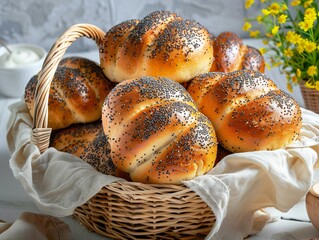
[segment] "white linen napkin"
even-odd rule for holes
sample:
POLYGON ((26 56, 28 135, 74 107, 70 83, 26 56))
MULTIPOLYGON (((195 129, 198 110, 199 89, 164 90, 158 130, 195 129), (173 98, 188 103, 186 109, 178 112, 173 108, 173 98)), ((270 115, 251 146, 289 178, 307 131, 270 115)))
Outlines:
MULTIPOLYGON (((273 151, 262 151, 231 154, 226 157, 213 169, 207 174, 183 183, 196 192, 212 209, 216 218, 216 222, 206 239, 241 239, 250 234, 260 231, 270 218, 260 216, 260 209, 267 207, 274 207, 282 211, 287 211, 303 198, 311 186, 313 175, 313 168, 319 156, 319 115, 303 109, 303 124, 300 139, 286 148, 273 151)), ((58 152, 51 147, 41 155, 36 146, 30 143, 30 135, 32 124, 30 116, 24 102, 22 101, 10 106, 11 114, 7 129, 7 138, 9 149, 13 154, 10 160, 10 165, 14 175, 42 212, 59 217, 71 215, 76 207, 82 205, 97 193, 103 186, 115 181, 124 180, 119 178, 100 174, 89 165, 80 159, 67 153, 58 152)))

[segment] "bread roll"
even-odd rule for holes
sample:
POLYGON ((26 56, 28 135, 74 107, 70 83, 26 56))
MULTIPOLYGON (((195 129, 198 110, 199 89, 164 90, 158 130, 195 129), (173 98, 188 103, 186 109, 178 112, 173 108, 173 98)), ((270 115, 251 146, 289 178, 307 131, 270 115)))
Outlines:
MULTIPOLYGON (((88 59, 77 57, 69 57, 71 58, 66 58, 61 61, 56 71, 50 88, 48 106, 48 127, 53 129, 59 129, 64 128, 76 123, 86 123, 95 121, 101 118, 101 107, 106 96, 113 87, 113 83, 106 78, 101 69, 96 63, 88 59)), ((34 113, 34 105, 35 91, 37 83, 37 75, 32 77, 25 89, 25 100, 32 118, 34 113)))
POLYGON ((244 69, 257 71, 264 72, 265 68, 265 62, 263 57, 260 52, 256 49, 250 46, 244 45, 242 39, 238 37, 235 33, 231 32, 223 32, 216 37, 213 41, 214 53, 214 61, 211 67, 210 72, 230 72, 244 69))
POLYGON ((222 73, 209 73, 200 75, 192 80, 187 90, 197 104, 200 111, 206 115, 211 121, 215 128, 218 141, 223 147, 232 152, 240 152, 262 150, 271 150, 283 147, 295 140, 299 134, 301 126, 301 111, 299 105, 294 99, 277 88, 276 84, 264 74, 256 71, 248 70, 239 70, 228 74, 222 73))
POLYGON ((209 32, 199 23, 192 20, 185 20, 176 14, 168 11, 156 11, 139 20, 131 20, 125 21, 111 28, 106 34, 102 45, 100 48, 100 60, 101 66, 105 74, 111 81, 120 82, 126 79, 130 79, 145 76, 161 76, 170 78, 180 83, 185 82, 202 73, 208 72, 211 66, 213 59, 213 50, 212 43, 209 32))
POLYGON ((116 169, 111 159, 110 154, 110 147, 107 138, 104 133, 102 126, 101 120, 99 120, 94 122, 85 124, 75 124, 63 129, 56 130, 52 131, 50 142, 50 146, 60 151, 69 153, 74 155, 80 158, 84 161, 88 163, 92 166, 98 171, 105 174, 110 175, 116 175, 116 169))
POLYGON ((213 167, 216 158, 217 144, 214 128, 208 118, 198 111, 193 101, 183 86, 172 80, 162 77, 143 77, 135 79, 126 80, 116 86, 108 95, 102 109, 102 121, 104 132, 108 136, 111 149, 111 157, 116 167, 125 172, 129 173, 132 180, 145 183, 168 183, 177 184, 184 180, 188 180, 205 173, 213 167))

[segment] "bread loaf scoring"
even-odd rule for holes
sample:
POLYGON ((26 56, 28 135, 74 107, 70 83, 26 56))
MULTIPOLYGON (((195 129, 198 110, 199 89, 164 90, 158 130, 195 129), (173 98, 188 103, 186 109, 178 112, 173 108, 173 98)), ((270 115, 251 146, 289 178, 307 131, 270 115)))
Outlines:
POLYGON ((142 77, 124 81, 111 90, 104 103, 102 110, 102 121, 104 132, 108 136, 111 149, 111 157, 116 167, 125 172, 129 173, 132 180, 145 183, 179 183, 184 180, 192 179, 196 176, 204 174, 212 168, 216 159, 217 143, 214 129, 208 118, 198 111, 195 104, 183 86, 170 79, 162 77, 142 77))
POLYGON ((155 11, 140 20, 133 19, 125 21, 113 27, 106 33, 103 43, 100 47, 100 64, 105 74, 111 81, 120 82, 126 79, 130 79, 145 76, 160 76, 167 77, 180 83, 185 82, 202 73, 208 72, 211 66, 213 59, 213 49, 210 32, 197 22, 192 20, 185 20, 176 14, 168 11, 155 11))
POLYGON ((263 57, 260 52, 256 48, 246 45, 244 45, 242 40, 239 36, 232 32, 222 32, 213 40, 214 56, 214 61, 211 67, 210 72, 226 72, 226 73, 244 69, 258 71, 263 73, 265 69, 265 62, 263 57))
POLYGON ((187 89, 190 94, 198 106, 199 110, 209 118, 215 128, 218 141, 223 147, 232 152, 239 152, 261 150, 271 150, 283 147, 295 140, 299 134, 301 126, 301 111, 297 102, 291 97, 276 87, 278 86, 264 74, 257 71, 247 70, 240 70, 230 73, 211 73, 203 74, 193 79, 187 89))
POLYGON ((116 168, 113 163, 110 156, 110 147, 107 138, 104 133, 102 126, 101 120, 90 123, 81 124, 74 124, 66 128, 52 131, 50 142, 49 146, 54 148, 60 151, 69 153, 74 155, 80 158, 89 164, 93 167, 98 171, 105 174, 112 175, 117 175, 116 168))
MULTIPOLYGON (((48 106, 48 127, 53 129, 59 129, 64 128, 76 123, 86 123, 95 121, 101 118, 101 110, 104 99, 113 87, 113 83, 106 78, 101 69, 96 63, 88 59, 80 57, 70 57, 62 60, 59 65, 56 71, 50 87, 48 106)), ((32 117, 34 113, 34 101, 37 82, 37 74, 28 83, 25 90, 25 101, 32 117)))

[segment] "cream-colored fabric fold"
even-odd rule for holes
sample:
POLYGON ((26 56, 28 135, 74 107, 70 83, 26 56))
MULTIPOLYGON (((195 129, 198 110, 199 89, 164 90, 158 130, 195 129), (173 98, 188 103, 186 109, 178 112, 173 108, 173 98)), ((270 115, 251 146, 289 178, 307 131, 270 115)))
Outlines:
MULTIPOLYGON (((274 207, 282 211, 287 211, 304 197, 311 185, 313 176, 313 167, 318 159, 319 151, 319 115, 303 109, 303 125, 300 139, 286 148, 273 151, 262 151, 232 154, 227 156, 213 169, 207 174, 184 183, 197 193, 212 209, 216 217, 216 222, 206 239, 241 239, 249 234, 260 231, 269 219, 266 214, 261 218, 257 211, 265 207, 274 207)), ((71 215, 76 207, 81 205, 95 195, 103 186, 115 181, 124 180, 101 174, 80 159, 70 154, 60 152, 50 148, 41 155, 36 147, 30 143, 30 134, 32 123, 30 116, 24 102, 21 101, 10 106, 11 114, 7 129, 7 139, 9 148, 12 153, 10 165, 14 175, 42 212, 48 214, 59 217, 71 215)))
POLYGON ((68 216, 73 214, 75 208, 87 202, 93 196, 100 191, 102 187, 116 181, 122 181, 123 179, 105 175, 98 172, 90 165, 73 155, 55 150, 54 148, 50 148, 41 154, 36 146, 30 143, 30 136, 32 125, 32 121, 24 102, 21 101, 10 106, 12 113, 8 122, 7 140, 9 149, 12 153, 10 160, 10 166, 15 177, 42 212, 53 216, 60 217, 68 216))
POLYGON ((10 223, 6 223, 4 222, 0 223, 0 240, 24 240, 28 239, 39 240, 72 240, 72 236, 71 231, 68 225, 62 221, 54 217, 46 215, 29 212, 23 212, 14 222, 10 223))

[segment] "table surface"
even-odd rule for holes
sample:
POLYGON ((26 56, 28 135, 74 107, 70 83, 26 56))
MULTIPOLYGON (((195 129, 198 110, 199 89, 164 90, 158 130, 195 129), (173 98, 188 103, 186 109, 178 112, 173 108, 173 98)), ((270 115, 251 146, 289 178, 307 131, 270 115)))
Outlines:
MULTIPOLYGON (((8 106, 20 100, 16 98, 5 98, 0 95, 0 107, 1 111, 0 120, 0 195, 0 219, 7 222, 12 222, 19 217, 20 213, 28 211, 35 212, 40 212, 24 191, 12 174, 9 164, 10 154, 7 147, 6 138, 6 125, 8 120, 9 114, 8 106)), ((258 240, 273 239, 277 240, 284 239, 292 240, 301 239, 312 239, 319 238, 319 230, 313 227, 309 220, 306 211, 304 198, 301 201, 286 213, 281 212, 272 208, 265 209, 277 220, 267 224, 261 232, 248 238, 252 240, 258 240)), ((68 224, 72 232, 73 239, 77 240, 84 239, 108 239, 98 235, 87 230, 77 222, 72 216, 69 217, 59 218, 63 221, 68 224)), ((94 60, 98 60, 98 56, 96 52, 90 53, 71 54, 74 55, 79 55, 90 58, 94 60)), ((302 107, 303 103, 299 93, 297 92, 295 97, 302 107)), ((256 45, 260 43, 252 42, 252 45, 256 45)))

